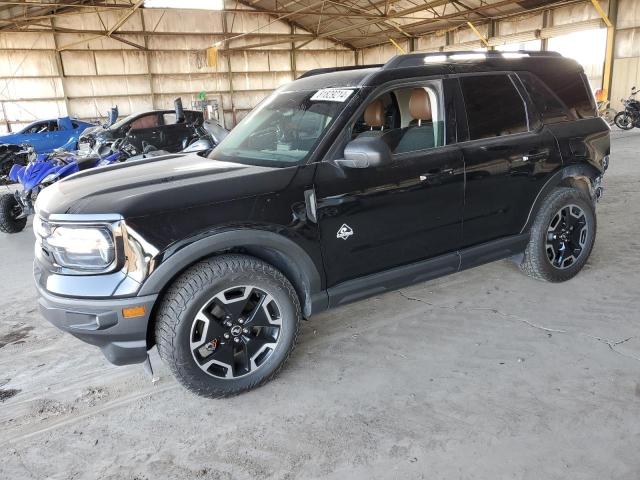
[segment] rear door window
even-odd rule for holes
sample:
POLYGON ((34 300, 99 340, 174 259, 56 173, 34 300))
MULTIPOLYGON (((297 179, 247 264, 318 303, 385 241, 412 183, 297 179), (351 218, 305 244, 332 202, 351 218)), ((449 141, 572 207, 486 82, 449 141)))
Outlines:
POLYGON ((460 78, 467 116, 470 140, 496 137, 529 131, 526 107, 524 101, 509 76, 505 74, 497 74, 496 75, 466 76, 460 78))

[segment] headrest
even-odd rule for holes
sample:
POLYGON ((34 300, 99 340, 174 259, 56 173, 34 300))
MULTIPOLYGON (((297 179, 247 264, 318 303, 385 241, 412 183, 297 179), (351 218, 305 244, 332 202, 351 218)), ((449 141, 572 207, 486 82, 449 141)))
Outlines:
POLYGON ((432 118, 432 113, 430 99, 427 91, 423 88, 416 88, 412 90, 409 105, 410 114, 414 120, 430 121, 432 118))
POLYGON ((367 106, 364 115, 364 120, 366 124, 371 127, 380 127, 384 126, 384 108, 383 103, 381 99, 377 99, 367 106))

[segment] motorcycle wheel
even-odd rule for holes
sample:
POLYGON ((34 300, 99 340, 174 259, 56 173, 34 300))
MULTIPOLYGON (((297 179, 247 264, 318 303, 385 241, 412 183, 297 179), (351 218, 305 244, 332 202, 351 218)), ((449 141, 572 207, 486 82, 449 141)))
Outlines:
POLYGON ((620 112, 614 116, 614 121, 615 125, 619 128, 623 130, 630 130, 634 127, 633 120, 626 112, 620 112))
POLYGON ((22 208, 16 199, 13 194, 7 194, 0 196, 0 232, 9 233, 17 233, 23 230, 27 223, 27 216, 21 217, 19 216, 23 213, 22 208))

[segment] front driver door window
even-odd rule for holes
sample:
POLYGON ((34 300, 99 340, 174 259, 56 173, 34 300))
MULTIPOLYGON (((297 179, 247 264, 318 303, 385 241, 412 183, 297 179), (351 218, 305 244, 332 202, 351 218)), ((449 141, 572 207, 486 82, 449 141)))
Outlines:
POLYGON ((163 143, 161 133, 160 122, 158 113, 151 113, 137 118, 131 122, 128 134, 129 140, 133 146, 137 148, 141 153, 145 147, 150 146, 159 149, 163 148, 163 143))
MULTIPOLYGON (((378 136, 386 142, 393 153, 393 162, 385 166, 361 169, 338 167, 330 162, 322 162, 318 167, 315 184, 328 287, 374 273, 456 251, 461 242, 464 175, 462 155, 455 143, 455 116, 448 80, 435 80, 394 89, 370 99, 358 118, 352 122, 352 137, 378 136)), ((457 259, 450 264, 454 271, 457 267, 457 259)))

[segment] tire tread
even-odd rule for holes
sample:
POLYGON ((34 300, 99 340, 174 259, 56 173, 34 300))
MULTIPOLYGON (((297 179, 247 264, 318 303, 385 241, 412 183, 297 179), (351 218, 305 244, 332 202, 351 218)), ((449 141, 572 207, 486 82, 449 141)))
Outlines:
POLYGON ((297 342, 301 317, 299 301, 294 288, 282 273, 270 265, 254 257, 237 254, 225 254, 203 260, 195 264, 178 277, 163 296, 156 314, 155 331, 156 342, 160 356, 180 383, 197 395, 214 398, 230 397, 260 386, 274 378, 281 370, 293 351, 297 342), (258 376, 251 384, 233 388, 227 388, 213 392, 208 388, 180 362, 176 355, 178 348, 173 341, 177 338, 177 331, 182 321, 187 321, 182 316, 189 306, 189 302, 201 289, 206 287, 215 279, 229 274, 255 272, 270 277, 282 287, 295 307, 297 316, 292 343, 285 357, 274 371, 265 377, 258 376))
MULTIPOLYGON (((580 190, 568 187, 559 187, 552 191, 545 200, 533 223, 529 242, 525 250, 523 259, 519 266, 522 272, 535 279, 550 282, 560 282, 568 280, 579 273, 582 267, 567 271, 561 271, 551 268, 545 255, 543 245, 541 245, 545 238, 548 220, 550 215, 554 214, 561 204, 581 199, 591 206, 594 220, 593 225, 593 236, 595 241, 596 227, 596 217, 593 208, 593 202, 580 190)), ((586 256, 580 261, 584 264, 588 258, 593 245, 592 241, 586 256)))

